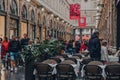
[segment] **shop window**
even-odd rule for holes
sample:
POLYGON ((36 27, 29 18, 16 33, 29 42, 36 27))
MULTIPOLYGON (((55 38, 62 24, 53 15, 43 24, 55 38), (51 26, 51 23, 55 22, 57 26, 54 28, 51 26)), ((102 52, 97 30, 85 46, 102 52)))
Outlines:
POLYGON ((33 9, 31 12, 31 21, 34 21, 35 23, 35 14, 33 9))
POLYGON ((38 17, 38 23, 41 27, 41 16, 39 12, 38 17))
POLYGON ((5 0, 0 0, 0 10, 5 10, 5 0))
POLYGON ((10 13, 14 15, 18 15, 18 9, 17 4, 15 0, 12 0, 10 7, 10 13))
POLYGON ((27 19, 27 9, 25 5, 22 7, 22 11, 21 15, 22 13, 22 18, 25 19, 27 19))

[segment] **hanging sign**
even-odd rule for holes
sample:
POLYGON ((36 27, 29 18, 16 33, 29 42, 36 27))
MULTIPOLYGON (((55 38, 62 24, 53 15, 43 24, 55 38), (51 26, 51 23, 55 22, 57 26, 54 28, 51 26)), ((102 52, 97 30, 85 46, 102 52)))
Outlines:
POLYGON ((78 20, 78 24, 80 28, 85 28, 86 26, 86 17, 80 17, 78 20))
POLYGON ((72 20, 81 18, 80 17, 80 4, 70 4, 70 19, 72 20))

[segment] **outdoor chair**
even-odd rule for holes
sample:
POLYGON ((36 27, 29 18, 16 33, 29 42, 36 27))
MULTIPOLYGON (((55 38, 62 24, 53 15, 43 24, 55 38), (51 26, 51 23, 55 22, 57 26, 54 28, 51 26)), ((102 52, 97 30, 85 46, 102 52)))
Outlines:
POLYGON ((58 80, 75 80, 76 76, 75 75, 74 68, 69 64, 59 64, 56 66, 57 72, 57 77, 56 75, 57 79, 58 80))
POLYGON ((86 65, 84 68, 85 73, 84 78, 86 80, 86 79, 95 80, 102 80, 103 79, 102 75, 102 71, 101 67, 100 67, 96 65, 86 65))
POLYGON ((87 64, 89 65, 103 65, 103 63, 99 61, 92 61, 87 64))
POLYGON ((44 61, 41 63, 50 64, 57 64, 57 62, 53 59, 48 59, 44 61))
POLYGON ((66 60, 64 61, 63 61, 59 64, 75 64, 75 62, 71 60, 66 60))
POLYGON ((92 59, 90 58, 84 58, 80 64, 80 69, 81 71, 83 66, 88 64, 88 63, 92 61, 92 59))
POLYGON ((107 65, 105 69, 106 74, 107 78, 107 80, 120 80, 120 65, 107 65))
POLYGON ((83 61, 81 63, 86 65, 87 64, 93 60, 90 58, 83 58, 83 61))
POLYGON ((77 64, 77 59, 70 57, 72 58, 68 58, 65 60, 71 60, 76 63, 74 64, 77 64))
POLYGON ((61 59, 60 58, 52 57, 54 58, 50 58, 56 61, 58 63, 62 62, 61 61, 61 59))
POLYGON ((108 65, 120 65, 120 63, 113 61, 109 62, 108 61, 108 65))
POLYGON ((52 70, 53 70, 48 64, 40 63, 36 65, 37 74, 38 78, 38 80, 45 80, 43 79, 48 80, 52 80, 52 70))
POLYGON ((64 57, 62 58, 68 58, 68 54, 62 54, 60 55, 64 57))
POLYGON ((80 54, 75 54, 72 56, 78 56, 81 60, 82 56, 81 54, 80 54))
POLYGON ((72 58, 79 59, 80 59, 79 56, 74 56, 76 55, 72 56, 72 58))

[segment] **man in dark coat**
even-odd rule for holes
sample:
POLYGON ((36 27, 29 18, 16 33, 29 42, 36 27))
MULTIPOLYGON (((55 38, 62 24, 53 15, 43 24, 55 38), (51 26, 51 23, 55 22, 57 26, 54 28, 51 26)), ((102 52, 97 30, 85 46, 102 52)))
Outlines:
POLYGON ((8 49, 10 53, 10 61, 11 67, 11 71, 16 70, 17 70, 17 63, 19 56, 19 51, 21 50, 21 46, 19 41, 15 39, 15 36, 12 36, 12 38, 9 43, 8 49), (13 69, 14 68, 16 69, 13 69))
POLYGON ((99 32, 97 31, 93 33, 90 40, 89 39, 88 48, 90 55, 90 56, 92 59, 93 60, 97 60, 98 62, 101 58, 101 46, 99 38, 99 32))
POLYGON ((81 47, 80 41, 76 41, 75 43, 76 49, 76 53, 79 53, 80 45, 81 47))
POLYGON ((24 48, 24 46, 28 45, 30 39, 27 37, 27 34, 22 35, 25 37, 21 39, 21 47, 24 48))

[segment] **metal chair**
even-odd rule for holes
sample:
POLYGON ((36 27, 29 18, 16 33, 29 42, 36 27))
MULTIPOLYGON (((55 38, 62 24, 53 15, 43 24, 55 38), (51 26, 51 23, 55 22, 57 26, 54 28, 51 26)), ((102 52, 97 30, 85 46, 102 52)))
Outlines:
POLYGON ((37 63, 36 67, 38 79, 41 80, 45 80, 43 79, 48 80, 52 80, 52 70, 53 70, 48 64, 40 63, 39 64, 37 63))
POLYGON ((59 64, 56 66, 57 72, 57 80, 62 80, 60 79, 67 80, 75 80, 76 77, 75 76, 74 68, 69 64, 59 64))
POLYGON ((84 80, 88 79, 93 80, 102 80, 103 79, 102 75, 102 71, 101 67, 100 67, 96 65, 86 65, 84 68, 85 74, 84 78, 86 79, 84 80))
POLYGON ((62 62, 61 61, 61 59, 60 58, 52 57, 54 58, 50 58, 56 61, 58 63, 62 62))
POLYGON ((120 65, 116 65, 118 64, 114 65, 107 65, 105 69, 106 74, 107 78, 107 80, 120 80, 120 65))
POLYGON ((68 58, 65 60, 71 60, 76 63, 74 64, 77 64, 77 59, 73 58, 68 58))
POLYGON ((103 65, 103 63, 99 61, 92 61, 87 64, 89 65, 103 65))

